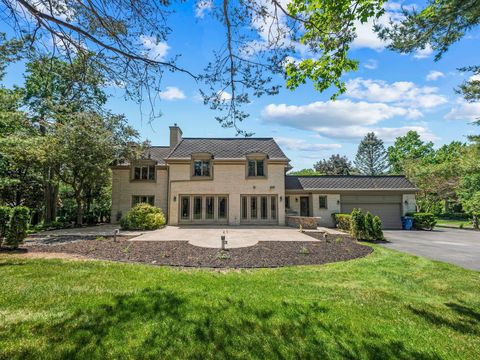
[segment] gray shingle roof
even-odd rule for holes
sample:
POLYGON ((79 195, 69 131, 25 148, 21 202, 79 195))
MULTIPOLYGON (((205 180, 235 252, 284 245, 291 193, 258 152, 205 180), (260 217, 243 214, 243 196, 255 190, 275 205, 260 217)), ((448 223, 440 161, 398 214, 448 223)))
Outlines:
POLYGON ((288 160, 286 156, 280 148, 273 138, 183 138, 168 157, 168 159, 183 159, 190 158, 192 154, 205 152, 210 153, 217 159, 244 159, 247 154, 257 152, 265 153, 271 159, 279 159, 288 160))
MULTIPOLYGON (((157 161, 157 165, 165 165, 165 159, 168 155, 170 152, 170 147, 168 146, 152 146, 148 148, 147 148, 141 156, 140 158, 143 159, 151 159, 157 161)), ((117 164, 123 166, 128 165, 131 163, 127 160, 117 164)))
POLYGON ((147 148, 142 156, 143 159, 151 159, 157 161, 158 166, 159 165, 165 165, 165 160, 170 152, 170 147, 168 146, 152 146, 148 148, 147 148))
POLYGON ((287 175, 285 178, 285 184, 286 190, 333 190, 346 189, 350 190, 361 189, 372 190, 389 189, 393 190, 400 189, 416 190, 415 186, 407 179, 403 176, 327 176, 291 176, 287 175))

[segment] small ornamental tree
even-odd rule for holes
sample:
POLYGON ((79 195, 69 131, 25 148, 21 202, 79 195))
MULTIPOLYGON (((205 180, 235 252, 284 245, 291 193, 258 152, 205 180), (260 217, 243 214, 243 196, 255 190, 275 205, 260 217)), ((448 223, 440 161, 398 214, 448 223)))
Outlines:
POLYGON ((351 214, 351 232, 353 237, 358 240, 364 240, 365 238, 365 216, 362 212, 361 209, 353 209, 353 210, 351 214))
POLYGON ((382 229, 382 223, 381 219, 377 216, 374 216, 373 219, 373 228, 374 234, 373 238, 376 240, 384 240, 384 237, 382 229))
POLYGON ((6 244, 13 247, 13 248, 17 248, 20 243, 24 240, 27 235, 27 231, 29 220, 29 208, 24 206, 17 206, 12 209, 6 237, 6 244))
POLYGON ((11 210, 9 207, 5 206, 0 206, 0 248, 5 237, 7 233, 9 220, 10 220, 10 214, 11 210))

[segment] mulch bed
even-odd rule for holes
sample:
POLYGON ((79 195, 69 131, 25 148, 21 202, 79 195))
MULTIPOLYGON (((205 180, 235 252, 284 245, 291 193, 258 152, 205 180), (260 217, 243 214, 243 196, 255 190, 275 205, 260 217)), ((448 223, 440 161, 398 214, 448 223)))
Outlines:
POLYGON ((255 268, 321 264, 348 260, 365 256, 372 252, 372 248, 358 243, 345 235, 330 235, 325 239, 322 233, 314 233, 310 232, 306 234, 321 240, 313 242, 296 242, 276 241, 260 242, 254 246, 223 251, 219 249, 205 248, 194 246, 185 241, 153 241, 147 242, 129 241, 125 238, 119 238, 115 243, 112 238, 87 240, 59 243, 52 243, 48 245, 30 244, 23 246, 30 252, 64 253, 78 255, 89 258, 116 261, 187 267, 236 268, 255 268))

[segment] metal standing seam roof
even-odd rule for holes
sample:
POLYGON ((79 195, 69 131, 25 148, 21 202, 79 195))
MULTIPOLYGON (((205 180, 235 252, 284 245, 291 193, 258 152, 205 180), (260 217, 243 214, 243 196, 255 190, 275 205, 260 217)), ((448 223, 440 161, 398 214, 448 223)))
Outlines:
POLYGON ((323 176, 291 176, 287 175, 285 178, 285 186, 286 190, 337 190, 341 189, 346 190, 389 190, 417 190, 411 182, 403 176, 358 176, 354 175, 346 176, 331 176, 327 175, 323 176))
POLYGON ((265 153, 269 159, 288 160, 287 156, 283 152, 273 138, 183 138, 168 156, 167 159, 185 159, 190 158, 192 154, 199 153, 211 153, 215 159, 244 159, 250 153, 265 153))

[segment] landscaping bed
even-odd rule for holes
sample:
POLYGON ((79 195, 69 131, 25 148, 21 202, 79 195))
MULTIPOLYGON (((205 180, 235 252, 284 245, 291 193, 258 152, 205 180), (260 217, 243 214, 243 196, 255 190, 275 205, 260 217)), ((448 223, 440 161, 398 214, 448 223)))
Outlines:
POLYGON ((372 248, 360 244, 345 235, 328 236, 325 240, 322 233, 306 233, 322 240, 318 241, 299 242, 271 241, 260 242, 255 246, 231 249, 224 251, 212 248, 204 248, 191 245, 186 241, 129 241, 125 238, 119 238, 116 243, 110 238, 105 238, 45 244, 29 244, 25 246, 28 252, 55 253, 73 254, 88 258, 127 262, 146 263, 156 265, 182 266, 186 267, 243 268, 276 267, 292 265, 308 265, 329 263, 348 260, 365 256, 372 252, 372 248))

